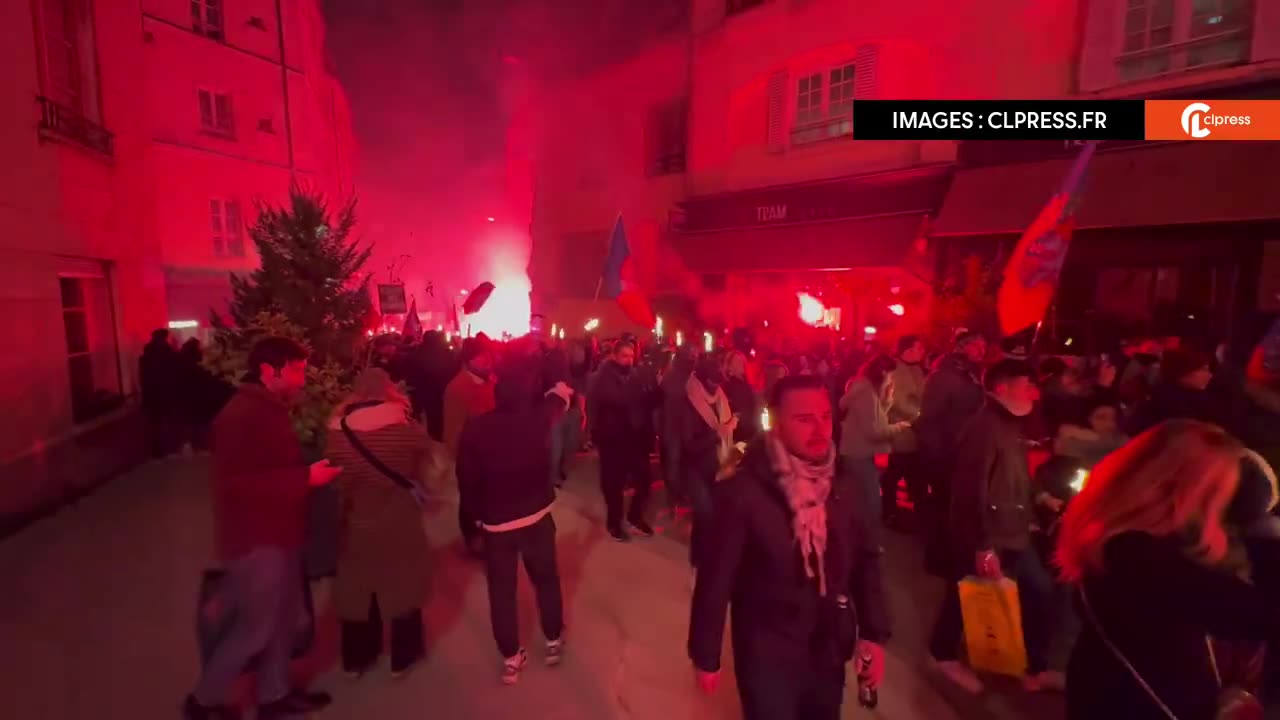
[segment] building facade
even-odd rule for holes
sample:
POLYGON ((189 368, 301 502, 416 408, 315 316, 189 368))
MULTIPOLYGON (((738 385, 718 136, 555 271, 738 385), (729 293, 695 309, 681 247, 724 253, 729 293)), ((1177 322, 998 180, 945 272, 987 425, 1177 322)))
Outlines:
POLYGON ((688 31, 634 59, 564 89, 548 104, 576 130, 546 133, 537 175, 534 233, 534 267, 557 266, 562 275, 535 275, 535 293, 591 299, 608 230, 619 211, 626 221, 643 280, 659 295, 669 291, 695 300, 688 310, 702 322, 739 326, 795 318, 796 290, 810 289, 854 327, 904 321, 886 308, 907 305, 913 318, 925 311, 929 271, 928 221, 939 209, 954 165, 956 146, 949 142, 853 142, 854 100, 861 98, 1019 98, 1064 96, 1070 91, 1076 35, 1075 0, 1049 2, 929 3, 929 7, 816 0, 693 0, 688 31), (590 168, 574 167, 575 152, 592 156, 599 147, 611 148, 612 156, 590 168), (1007 33, 1010 23, 1026 30, 1007 33))
POLYGON ((6 230, 0 244, 0 333, 13 345, 0 362, 6 380, 0 392, 9 421, 0 443, 0 530, 29 513, 89 487, 142 457, 146 436, 136 419, 137 359, 152 329, 167 325, 203 324, 229 293, 228 271, 246 271, 257 263, 245 227, 254 220, 254 202, 284 200, 291 180, 308 183, 335 199, 351 193, 353 144, 345 98, 325 66, 323 24, 318 3, 263 0, 35 0, 12 3, 3 49, 5 73, 0 88, 10 110, 0 122, 0 146, 6 159, 0 217, 6 230))
POLYGON ((315 0, 141 0, 144 117, 149 141, 148 161, 156 189, 151 199, 164 264, 169 318, 174 324, 207 326, 209 310, 223 307, 229 294, 228 272, 247 271, 258 263, 247 233, 258 203, 278 204, 286 199, 291 182, 315 189, 335 203, 352 195, 354 144, 346 98, 326 62, 323 18, 315 0))
MULTIPOLYGON (((1113 347, 1121 338, 1145 335, 1189 337, 1210 347, 1227 341, 1238 354, 1247 352, 1280 308, 1280 201, 1267 187, 1280 156, 1280 142, 1171 142, 1167 143, 1102 142, 1088 172, 1056 305, 1047 319, 1050 339, 1102 351, 1113 347)), ((1274 98, 1280 96, 1280 0, 1201 2, 1154 0, 1144 3, 1090 0, 1084 4, 1076 93, 1081 97, 1199 99, 1274 98)), ((957 172, 932 233, 949 261, 971 252, 997 258, 1006 252, 1060 182, 1080 143, 1066 142, 1014 143, 970 142, 961 145, 957 172)))

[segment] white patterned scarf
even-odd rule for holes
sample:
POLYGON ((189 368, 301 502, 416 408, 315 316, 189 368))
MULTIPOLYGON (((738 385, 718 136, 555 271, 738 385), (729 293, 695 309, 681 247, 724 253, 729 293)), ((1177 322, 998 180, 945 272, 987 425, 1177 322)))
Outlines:
POLYGON ((732 434, 726 430, 725 424, 731 419, 731 410, 723 388, 717 388, 714 394, 708 392, 705 387, 695 374, 691 374, 686 384, 686 392, 690 402, 703 421, 716 433, 718 438, 717 459, 719 463, 724 463, 728 459, 732 443, 732 434))
POLYGON ((826 502, 830 494, 834 475, 835 451, 833 446, 822 461, 815 463, 797 457, 788 451, 775 434, 771 432, 766 434, 766 445, 774 471, 778 473, 778 481, 787 499, 791 511, 794 538, 804 561, 806 573, 809 578, 815 578, 815 567, 821 595, 825 596, 827 591, 825 572, 825 553, 827 545, 827 527, 826 502))

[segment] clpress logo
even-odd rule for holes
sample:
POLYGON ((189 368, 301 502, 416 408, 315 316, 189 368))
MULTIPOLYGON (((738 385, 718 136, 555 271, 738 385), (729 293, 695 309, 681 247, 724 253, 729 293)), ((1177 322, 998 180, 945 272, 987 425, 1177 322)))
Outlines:
POLYGON ((1150 140, 1280 140, 1280 101, 1258 100, 1161 101, 1145 101, 1145 139, 1150 140))
POLYGON ((1183 131, 1193 138, 1205 138, 1212 132, 1207 128, 1202 126, 1201 118, 1207 113, 1211 112, 1211 106, 1201 102, 1192 102, 1184 109, 1181 115, 1181 124, 1183 131))

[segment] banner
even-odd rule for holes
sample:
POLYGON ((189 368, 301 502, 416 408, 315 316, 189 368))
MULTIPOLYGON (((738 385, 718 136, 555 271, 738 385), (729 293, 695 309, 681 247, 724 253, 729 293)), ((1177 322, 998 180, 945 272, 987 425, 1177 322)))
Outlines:
POLYGON ((402 284, 378 284, 379 312, 384 315, 403 314, 407 312, 405 289, 402 284))

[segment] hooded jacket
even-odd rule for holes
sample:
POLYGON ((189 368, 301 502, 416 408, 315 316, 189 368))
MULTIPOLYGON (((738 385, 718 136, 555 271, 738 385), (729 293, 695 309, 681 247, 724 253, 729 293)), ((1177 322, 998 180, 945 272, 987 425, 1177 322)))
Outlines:
POLYGON ((459 437, 456 473, 463 502, 489 530, 529 518, 537 519, 548 510, 555 499, 555 490, 551 480, 550 430, 566 410, 566 402, 556 395, 543 396, 538 391, 538 378, 528 371, 506 374, 495 386, 495 409, 467 421, 459 437))
POLYGON ((1022 441, 1021 420, 993 398, 988 398, 985 405, 963 431, 957 450, 951 484, 950 527, 957 558, 970 558, 974 552, 985 550, 1021 550, 1029 547, 1031 525, 1033 518, 1032 485, 1025 446, 1022 441))

